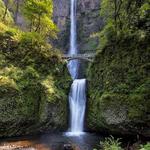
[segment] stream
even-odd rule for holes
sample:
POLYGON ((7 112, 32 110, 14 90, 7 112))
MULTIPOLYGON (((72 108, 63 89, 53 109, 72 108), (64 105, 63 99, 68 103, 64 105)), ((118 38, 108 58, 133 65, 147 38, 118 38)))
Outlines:
POLYGON ((99 141, 101 138, 99 135, 87 133, 84 134, 79 136, 66 136, 65 133, 59 133, 55 134, 47 134, 35 136, 29 137, 31 136, 25 137, 17 137, 12 139, 12 138, 8 139, 0 140, 0 150, 93 150, 94 148, 98 148, 99 142, 99 141), (71 145, 72 149, 70 147, 71 145))

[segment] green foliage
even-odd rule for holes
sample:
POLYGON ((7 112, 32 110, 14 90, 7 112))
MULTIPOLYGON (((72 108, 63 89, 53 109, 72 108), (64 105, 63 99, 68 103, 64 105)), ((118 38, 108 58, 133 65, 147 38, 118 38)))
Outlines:
POLYGON ((130 97, 129 106, 130 104, 129 111, 129 118, 133 119, 134 118, 139 117, 144 118, 143 115, 144 117, 147 111, 148 113, 148 107, 146 106, 150 106, 150 102, 148 101, 150 94, 149 96, 150 85, 150 81, 148 78, 147 80, 131 93, 130 97))
POLYGON ((18 90, 17 84, 15 83, 13 79, 11 79, 8 77, 0 76, 0 86, 1 92, 7 92, 7 89, 11 89, 18 90))
POLYGON ((112 135, 111 137, 105 139, 105 141, 100 143, 102 146, 104 150, 123 150, 120 145, 121 145, 120 139, 116 139, 115 141, 115 139, 112 135))
POLYGON ((114 26, 112 22, 108 22, 110 23, 107 23, 103 30, 99 33, 100 41, 100 46, 99 46, 101 49, 104 48, 105 45, 111 41, 115 41, 114 40, 115 31, 114 26))
POLYGON ((112 136, 111 136, 107 138, 105 138, 105 140, 100 142, 100 146, 101 145, 103 150, 124 150, 121 148, 121 144, 120 139, 116 139, 112 136))
POLYGON ((30 31, 34 31, 39 33, 44 36, 50 36, 51 38, 55 38, 56 36, 56 27, 53 22, 52 19, 53 9, 53 5, 52 0, 27 0, 29 1, 25 1, 23 5, 23 11, 24 15, 27 19, 29 23, 30 31))
POLYGON ((101 10, 100 15, 103 16, 105 24, 104 28, 103 29, 100 33, 100 47, 101 49, 108 43, 113 40, 116 44, 118 38, 119 40, 120 36, 125 35, 127 36, 130 35, 134 33, 139 33, 144 34, 148 32, 144 29, 148 29, 150 24, 149 25, 149 20, 148 13, 150 10, 150 5, 148 1, 149 0, 140 1, 136 0, 132 0, 132 2, 129 0, 125 1, 121 0, 102 0, 101 5, 101 10))
POLYGON ((119 114, 122 114, 122 119, 124 118, 126 119, 121 122, 125 129, 128 129, 128 125, 124 125, 127 120, 127 124, 131 123, 132 125, 129 127, 135 129, 135 126, 138 126, 138 122, 142 123, 147 125, 149 109, 150 105, 149 98, 150 89, 149 78, 149 67, 150 49, 149 40, 149 36, 147 33, 147 29, 143 29, 143 36, 141 32, 136 32, 136 31, 131 34, 125 34, 115 35, 114 30, 110 31, 108 28, 108 33, 112 33, 112 38, 108 38, 109 34, 107 36, 107 41, 101 50, 97 54, 94 60, 90 66, 88 71, 89 89, 89 106, 88 118, 89 126, 94 130, 101 130, 101 128, 108 129, 113 132, 117 131, 122 132, 118 127, 120 125, 117 121, 118 118, 121 118, 119 114), (115 115, 108 115, 110 112, 115 115), (115 121, 116 125, 117 126, 113 125, 115 121), (109 121, 111 121, 111 126, 109 121))
POLYGON ((147 144, 143 145, 141 145, 141 149, 139 150, 150 150, 150 143, 148 142, 147 144))
POLYGON ((67 96, 71 80, 66 64, 61 58, 61 53, 57 50, 49 43, 49 39, 56 38, 57 29, 52 20, 53 10, 53 5, 52 0, 40 0, 16 1, 13 5, 10 0, 6 1, 5 4, 0 0, 0 137, 22 135, 44 130, 53 130, 65 128, 67 124, 67 96), (16 13, 22 14, 22 10, 29 26, 25 28, 26 32, 22 31, 18 27, 13 25, 13 21, 10 11, 9 13, 10 7, 16 22, 16 13), (15 5, 17 1, 18 6, 15 5))
POLYGON ((0 43, 2 49, 0 57, 1 57, 1 61, 0 62, 1 66, 0 75, 2 75, 10 77, 16 81, 20 90, 31 87, 38 86, 38 88, 40 83, 41 85, 41 89, 42 89, 48 92, 45 93, 48 94, 52 101, 56 99, 62 97, 58 95, 65 95, 61 90, 58 92, 57 86, 60 86, 55 83, 55 82, 58 78, 61 80, 61 76, 60 76, 62 69, 65 71, 64 68, 65 63, 63 62, 59 56, 61 54, 55 50, 50 50, 52 49, 51 45, 45 42, 44 40, 38 33, 34 32, 18 32, 18 30, 12 29, 8 27, 2 31, 0 38, 2 38, 2 41, 0 43), (47 80, 48 76, 52 77, 48 79, 47 80), (7 44, 11 42, 10 46, 7 44), (55 94, 57 96, 54 98, 55 94), (6 41, 7 39, 7 43, 5 43, 6 41), (57 79, 53 79, 53 78, 57 78, 57 79), (8 64, 9 61, 9 66, 8 64))
MULTIPOLYGON (((5 10, 9 8, 6 8, 6 6, 2 0, 0 0, 0 21, 3 21, 4 23, 6 23, 6 24, 12 24, 13 23, 13 19, 11 13, 9 12, 9 10, 5 10), (4 18, 4 17, 6 17, 4 18), (5 12, 6 11, 6 12, 5 12), (6 14, 5 13, 6 13, 6 14), (5 15, 5 16, 4 16, 5 15)), ((12 1, 11 0, 8 1, 9 4, 8 5, 10 5, 12 1)))
POLYGON ((17 17, 18 13, 19 13, 25 17, 27 25, 26 30, 30 31, 31 32, 35 32, 39 33, 41 38, 46 39, 44 38, 48 37, 51 39, 58 37, 56 35, 56 34, 58 30, 56 26, 53 22, 53 18, 52 20, 53 14, 53 1, 51 0, 37 0, 19 1, 9 0, 5 1, 5 3, 1 0, 0 1, 0 21, 10 26, 10 25, 13 26, 14 21, 17 22, 17 17), (12 14, 11 14, 9 10, 11 10, 12 14), (13 19, 14 17, 14 20, 13 19))
POLYGON ((66 109, 67 96, 71 80, 70 76, 66 68, 66 64, 60 57, 61 53, 56 50, 37 32, 24 32, 16 28, 14 28, 0 22, 0 76, 0 136, 11 136, 17 135, 34 132, 43 130, 41 128, 49 129, 64 128, 67 122, 66 119, 67 114, 66 109), (18 128, 13 129, 20 124, 19 131, 18 133, 18 128), (53 111, 49 110, 48 111, 45 109, 50 109, 53 108, 53 111))

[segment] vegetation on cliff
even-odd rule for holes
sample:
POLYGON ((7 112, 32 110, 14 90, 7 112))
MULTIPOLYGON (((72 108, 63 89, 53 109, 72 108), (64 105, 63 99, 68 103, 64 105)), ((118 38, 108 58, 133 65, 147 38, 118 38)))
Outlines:
POLYGON ((89 95, 88 118, 87 122, 90 129, 98 131, 104 130, 114 132, 112 133, 135 134, 141 134, 146 136, 150 136, 150 123, 149 125, 150 117, 150 110, 149 112, 150 103, 149 99, 150 95, 150 80, 149 76, 150 62, 149 63, 150 57, 150 32, 149 15, 150 7, 149 2, 145 0, 143 1, 134 0, 132 1, 121 1, 123 0, 115 1, 103 0, 101 4, 101 15, 103 15, 105 23, 103 30, 99 33, 100 41, 99 50, 93 62, 89 68, 88 74, 89 86, 89 95))
MULTIPOLYGON (((107 150, 124 150, 128 149, 139 150, 149 150, 150 148, 150 144, 148 141, 147 143, 145 142, 144 144, 140 144, 140 142, 134 143, 133 145, 129 146, 129 143, 126 147, 122 142, 121 143, 122 139, 118 138, 117 139, 112 136, 105 138, 103 142, 102 140, 100 143, 100 149, 107 150)), ((96 150, 98 149, 93 149, 96 150)))
MULTIPOLYGON (((26 33, 13 24, 13 17, 12 19, 11 14, 8 9, 4 20, 3 14, 5 13, 5 7, 6 7, 2 1, 0 1, 0 10, 2 10, 2 13, 0 13, 0 137, 7 136, 13 136, 18 135, 29 134, 48 130, 52 131, 53 130, 66 128, 67 122, 67 97, 69 85, 71 80, 69 74, 67 70, 66 63, 62 60, 60 56, 61 54, 48 43, 47 44, 47 40, 49 36, 54 38, 56 35, 52 20, 49 21, 52 23, 52 28, 42 31, 43 27, 37 24, 39 30, 30 30, 28 27, 26 33), (41 30, 43 34, 41 34, 41 30)), ((47 5, 41 4, 47 1, 39 1, 40 5, 42 8, 47 5)), ((34 4, 30 1, 30 7, 34 4)), ((34 23, 36 22, 34 19, 34 23)), ((42 25, 44 24, 42 21, 42 25)))

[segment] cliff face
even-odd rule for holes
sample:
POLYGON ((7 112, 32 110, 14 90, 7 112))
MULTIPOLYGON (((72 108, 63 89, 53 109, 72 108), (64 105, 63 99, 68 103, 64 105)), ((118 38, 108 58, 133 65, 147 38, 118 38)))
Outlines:
MULTIPOLYGON (((95 53, 96 49, 98 45, 99 41, 98 37, 94 36, 96 37, 92 36, 99 31, 100 31, 103 25, 103 22, 101 17, 100 16, 100 0, 78 0, 77 9, 77 30, 78 48, 81 54, 82 53, 95 53)), ((85 78, 86 74, 86 71, 88 67, 88 62, 86 61, 81 61, 80 65, 79 74, 80 75, 79 78, 85 78)))
POLYGON ((40 41, 40 37, 38 34, 34 35, 30 33, 22 33, 22 31, 17 30, 17 32, 13 29, 0 23, 1 27, 0 34, 0 48, 1 46, 0 55, 0 137, 16 136, 36 133, 48 131, 65 130, 67 129, 67 98, 70 86, 71 80, 70 76, 67 69, 66 64, 59 56, 59 53, 53 49, 49 50, 48 48, 50 45, 44 42, 40 41), (13 37, 18 37, 18 35, 21 39, 17 40, 13 37), (10 44, 5 45, 6 41, 10 44))
POLYGON ((68 49, 69 37, 70 31, 69 33, 70 19, 69 15, 70 9, 70 1, 66 0, 53 0, 54 8, 53 17, 54 21, 57 25, 57 26, 59 29, 58 39, 55 42, 54 40, 54 45, 59 48, 60 48, 64 51, 66 51, 68 49))
POLYGON ((150 66, 149 59, 150 55, 149 50, 149 35, 145 36, 145 38, 139 40, 137 35, 132 35, 132 37, 126 37, 121 40, 120 36, 116 43, 110 41, 102 50, 103 51, 98 52, 94 60, 89 69, 88 74, 89 85, 88 96, 89 100, 88 105, 87 124, 89 129, 96 132, 103 131, 120 134, 127 134, 142 135, 150 137, 150 103, 149 99, 150 95, 150 83, 149 72, 150 66))
POLYGON ((98 44, 98 40, 97 38, 93 38, 92 35, 97 32, 102 28, 103 24, 103 22, 99 14, 100 12, 100 0, 79 0, 78 2, 77 19, 77 25, 78 39, 79 49, 81 53, 92 52, 90 51, 95 51, 96 48, 98 44))
MULTIPOLYGON (((77 33, 78 47, 81 53, 87 52, 88 51, 93 50, 97 47, 98 41, 98 39, 94 38, 92 38, 89 36, 96 32, 99 31, 102 26, 103 25, 102 20, 99 16, 100 5, 100 1, 98 0, 78 0, 77 3, 77 33)), ((64 0, 53 0, 54 2, 54 21, 57 25, 60 30, 59 37, 55 44, 56 45, 60 48, 64 50, 64 52, 67 52, 69 45, 70 25, 70 1, 64 0)))

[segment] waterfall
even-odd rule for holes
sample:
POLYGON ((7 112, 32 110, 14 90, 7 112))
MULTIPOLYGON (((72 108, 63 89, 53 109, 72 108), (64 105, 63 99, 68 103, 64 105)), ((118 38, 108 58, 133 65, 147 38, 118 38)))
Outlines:
MULTIPOLYGON (((74 80, 72 84, 69 96, 70 115, 70 129, 68 133, 66 134, 71 135, 75 136, 83 133, 84 121, 85 110, 86 102, 86 79, 78 79, 78 74, 79 64, 78 60, 70 60, 68 64, 68 68, 71 75, 74 80)), ((78 54, 77 44, 77 40, 76 23, 76 1, 78 0, 71 0, 71 8, 70 13, 71 11, 70 17, 71 21, 70 34, 70 48, 68 53, 71 54, 78 54)))
POLYGON ((71 118, 71 130, 69 130, 73 133, 72 134, 78 135, 76 134, 81 134, 83 132, 84 116, 85 112, 86 98, 85 91, 86 91, 85 87, 86 89, 86 80, 84 79, 77 79, 73 81, 73 84, 72 84, 70 93, 69 98, 70 108, 71 116, 70 120, 71 118))

